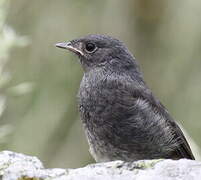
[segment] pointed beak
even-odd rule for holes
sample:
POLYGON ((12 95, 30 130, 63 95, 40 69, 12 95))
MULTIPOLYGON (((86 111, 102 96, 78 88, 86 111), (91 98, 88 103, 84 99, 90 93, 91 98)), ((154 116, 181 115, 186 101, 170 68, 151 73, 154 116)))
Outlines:
POLYGON ((61 42, 63 43, 59 43, 55 44, 56 47, 66 49, 70 46, 72 46, 71 43, 72 42, 61 42))
POLYGON ((69 50, 79 55, 84 55, 82 51, 77 48, 73 46, 71 42, 63 42, 55 44, 56 47, 69 50))

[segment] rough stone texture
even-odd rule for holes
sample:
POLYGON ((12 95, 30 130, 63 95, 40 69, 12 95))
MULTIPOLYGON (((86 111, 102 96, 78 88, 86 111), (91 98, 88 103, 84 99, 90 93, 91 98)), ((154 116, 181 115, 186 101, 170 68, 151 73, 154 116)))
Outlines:
POLYGON ((3 180, 67 180, 129 180, 170 180, 174 179, 179 180, 196 180, 201 179, 201 162, 183 159, 177 161, 175 160, 146 160, 128 163, 120 161, 115 161, 106 163, 102 163, 89 165, 85 167, 76 169, 45 169, 40 161, 35 157, 27 156, 22 154, 6 151, 2 151, 4 152, 0 152, 0 175, 3 180))

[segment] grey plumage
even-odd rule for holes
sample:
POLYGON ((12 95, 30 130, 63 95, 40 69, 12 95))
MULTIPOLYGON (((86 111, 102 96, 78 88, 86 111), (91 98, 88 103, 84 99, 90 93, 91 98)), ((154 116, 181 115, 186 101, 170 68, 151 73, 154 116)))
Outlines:
POLYGON ((176 123, 171 117, 168 112, 147 86, 143 79, 143 76, 135 59, 123 43, 116 39, 102 35, 90 35, 85 37, 71 41, 70 43, 58 43, 57 47, 68 49, 74 52, 78 55, 84 71, 84 75, 80 85, 79 96, 79 108, 84 128, 90 147, 90 152, 97 162, 116 160, 121 160, 128 161, 144 159, 166 158, 177 159, 183 158, 194 159, 192 152, 182 132, 176 123))

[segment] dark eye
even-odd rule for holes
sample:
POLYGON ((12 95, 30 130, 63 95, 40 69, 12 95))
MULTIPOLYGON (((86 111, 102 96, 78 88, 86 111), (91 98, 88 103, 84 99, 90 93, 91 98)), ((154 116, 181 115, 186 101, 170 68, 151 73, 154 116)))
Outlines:
POLYGON ((92 43, 87 43, 85 47, 87 52, 91 53, 95 51, 96 49, 96 45, 92 43))

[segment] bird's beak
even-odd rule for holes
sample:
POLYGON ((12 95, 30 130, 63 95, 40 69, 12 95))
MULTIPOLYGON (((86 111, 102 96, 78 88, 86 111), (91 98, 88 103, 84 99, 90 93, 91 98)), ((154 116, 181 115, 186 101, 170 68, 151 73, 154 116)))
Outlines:
POLYGON ((58 43, 55 45, 56 47, 69 50, 79 55, 84 55, 83 52, 76 47, 73 46, 71 42, 61 42, 63 43, 58 43))

